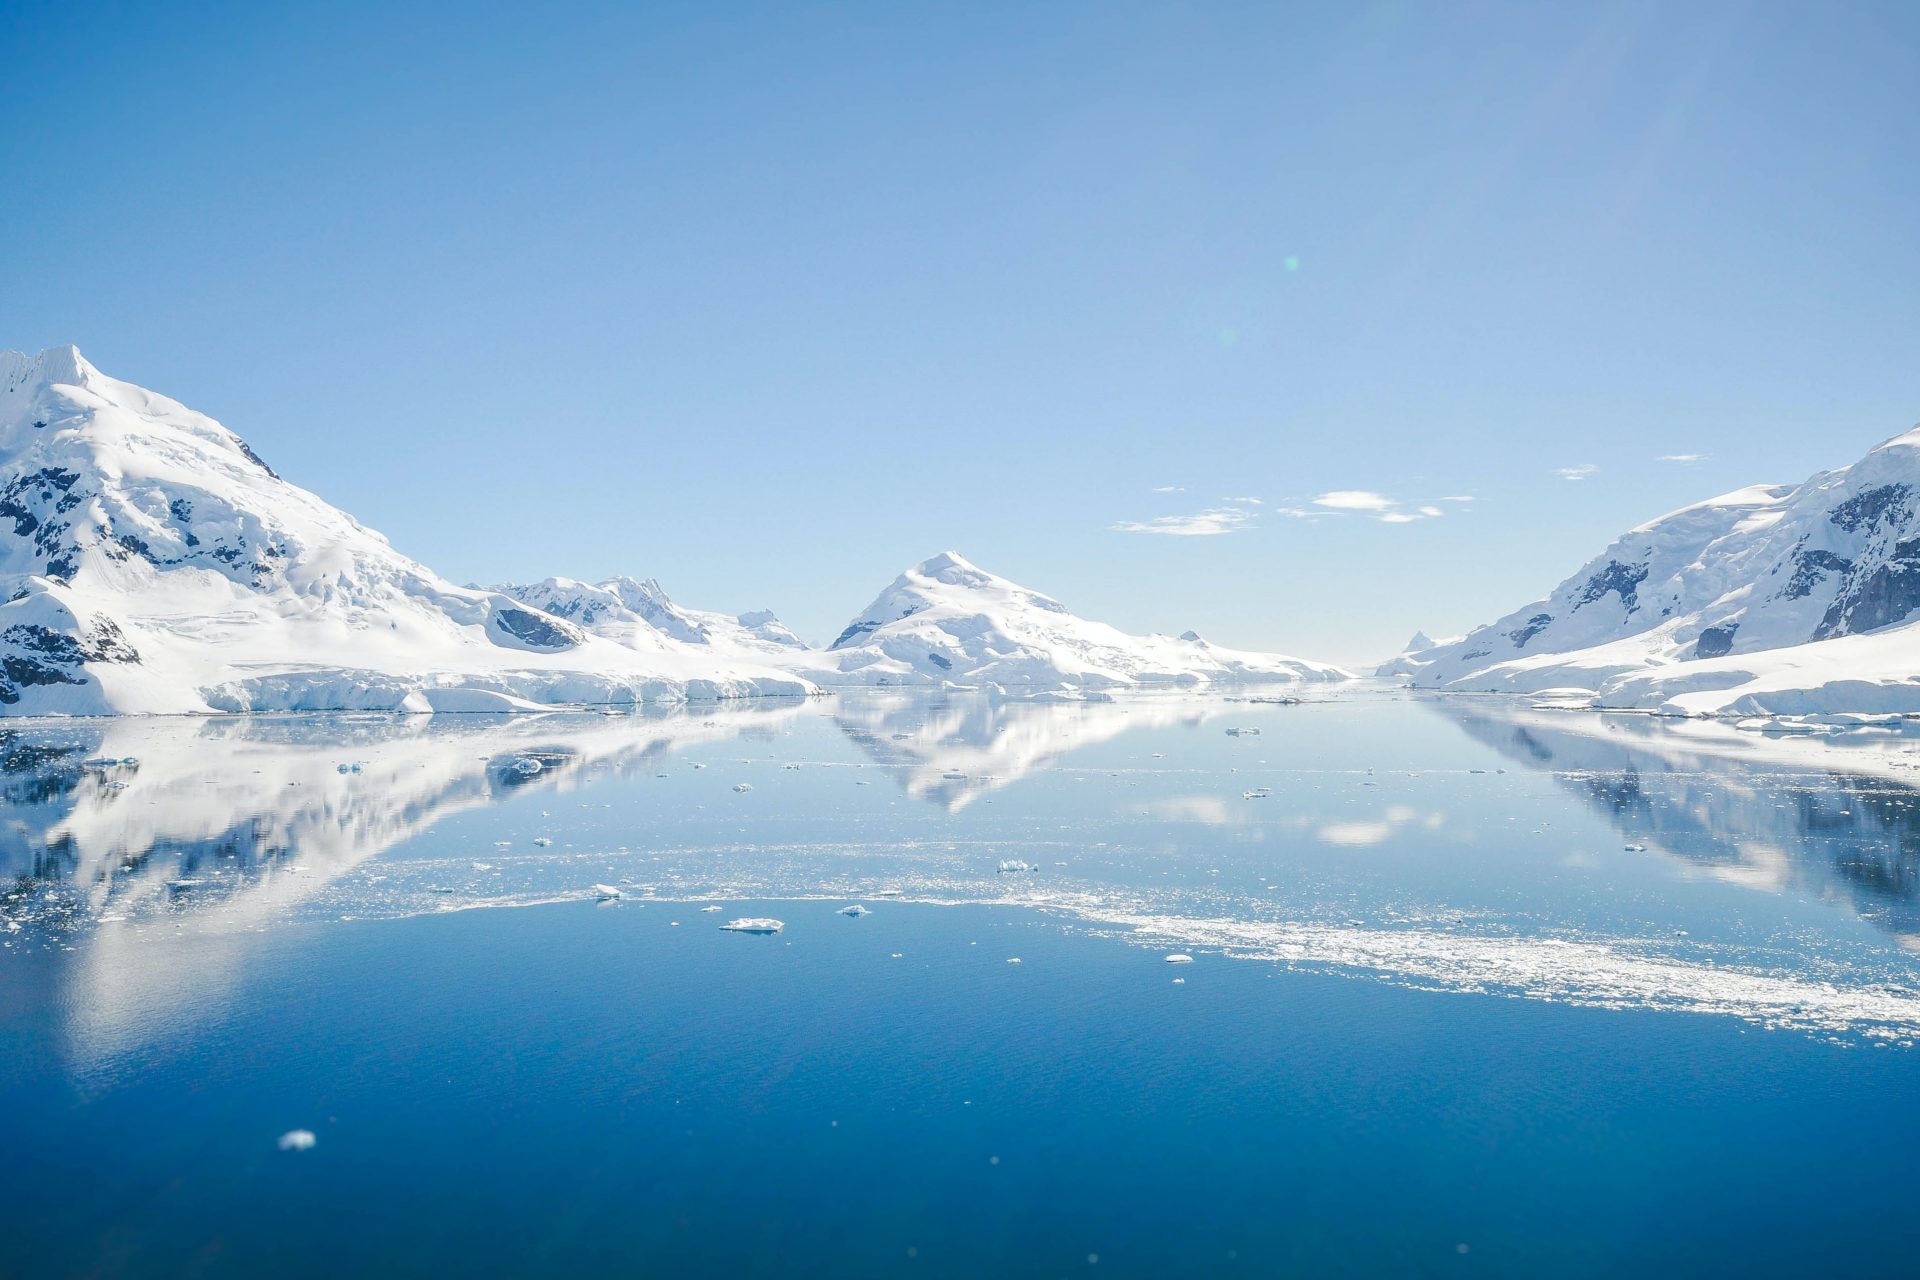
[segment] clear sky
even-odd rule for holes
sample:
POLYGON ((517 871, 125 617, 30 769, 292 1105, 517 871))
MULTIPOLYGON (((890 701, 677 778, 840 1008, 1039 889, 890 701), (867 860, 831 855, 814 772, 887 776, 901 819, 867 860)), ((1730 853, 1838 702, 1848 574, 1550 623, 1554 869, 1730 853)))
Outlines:
POLYGON ((102 5, 2 0, 0 348, 76 343, 101 367, 222 418, 274 464, 457 581, 649 573, 696 607, 771 607, 813 640, 830 637, 903 567, 945 547, 1118 625, 1344 660, 1385 655, 1413 630, 1460 631, 1538 596, 1630 524, 1708 494, 1842 464, 1920 418, 1920 5, 1843 3, 566 5, 102 5))

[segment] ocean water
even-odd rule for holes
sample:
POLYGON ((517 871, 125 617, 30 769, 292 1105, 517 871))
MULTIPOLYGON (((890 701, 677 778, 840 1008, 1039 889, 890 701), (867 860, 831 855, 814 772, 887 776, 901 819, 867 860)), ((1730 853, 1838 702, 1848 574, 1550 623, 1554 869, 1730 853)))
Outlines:
POLYGON ((1920 1231, 1906 1200, 1920 1163, 1919 736, 1881 727, 1783 737, 1724 724, 1537 711, 1523 701, 1361 692, 1291 704, 1204 697, 1054 705, 880 694, 638 715, 328 717, 9 724, 0 729, 0 1276, 685 1275, 1911 1275, 1920 1231), (784 922, 772 935, 719 928, 755 916, 784 922))

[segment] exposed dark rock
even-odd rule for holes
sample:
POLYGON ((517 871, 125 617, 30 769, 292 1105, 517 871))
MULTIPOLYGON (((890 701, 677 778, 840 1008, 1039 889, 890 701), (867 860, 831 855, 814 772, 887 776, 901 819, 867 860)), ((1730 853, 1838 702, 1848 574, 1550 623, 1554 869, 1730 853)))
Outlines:
POLYGON ((857 621, 843 631, 829 647, 830 651, 845 647, 848 643, 857 638, 877 630, 881 624, 875 621, 857 621))
POLYGON ((1835 506, 1829 515, 1830 522, 1848 532, 1856 532, 1862 528, 1874 526, 1884 518, 1889 518, 1889 524, 1901 523, 1912 513, 1909 501, 1911 490, 1908 484, 1888 484, 1866 490, 1835 506))
POLYGON ((952 661, 934 650, 927 653, 928 660, 944 670, 951 670, 953 666, 952 661))
POLYGON ((516 608, 502 608, 495 613, 494 622, 504 631, 525 643, 536 648, 557 650, 571 648, 575 642, 573 634, 540 614, 526 609, 516 608))
POLYGON ((242 439, 236 435, 234 439, 240 451, 247 459, 276 480, 281 477, 242 439))
POLYGON ((1524 648, 1527 642, 1553 622, 1552 614, 1539 613, 1532 616, 1524 626, 1508 633, 1508 637, 1517 648, 1524 648))
POLYGON ((1897 542, 1889 559, 1861 578, 1848 582, 1822 619, 1812 638, 1818 640, 1872 630, 1902 621, 1920 608, 1920 537, 1897 542))
POLYGON ((1694 656, 1698 658, 1716 658, 1731 653, 1734 637, 1739 625, 1737 622, 1728 622, 1703 630, 1696 642, 1694 656))
POLYGON ((1794 571, 1782 594, 1787 599, 1803 599, 1830 573, 1846 574, 1853 569, 1853 561, 1824 550, 1808 550, 1801 548, 1794 553, 1794 571))
POLYGON ((1605 568, 1591 576, 1572 607, 1576 610, 1584 605, 1593 603, 1610 593, 1617 594, 1629 615, 1638 610, 1637 588, 1646 578, 1649 569, 1644 565, 1631 565, 1612 560, 1605 568))

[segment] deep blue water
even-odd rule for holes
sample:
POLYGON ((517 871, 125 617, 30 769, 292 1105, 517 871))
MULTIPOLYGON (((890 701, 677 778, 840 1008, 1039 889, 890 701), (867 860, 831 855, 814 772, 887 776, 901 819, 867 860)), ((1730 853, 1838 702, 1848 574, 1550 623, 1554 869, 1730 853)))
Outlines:
POLYGON ((1911 915, 1916 848, 1904 737, 1763 743, 1732 731, 1374 698, 1313 707, 1004 708, 910 703, 626 721, 606 718, 27 726, 4 739, 9 932, 0 959, 0 1275, 1806 1275, 1911 1275, 1920 1226, 1906 1208, 1920 1142, 1911 915), (765 914, 786 922, 774 937, 721 932, 717 921, 765 914), (292 1129, 314 1132, 310 1151, 277 1149, 292 1129))

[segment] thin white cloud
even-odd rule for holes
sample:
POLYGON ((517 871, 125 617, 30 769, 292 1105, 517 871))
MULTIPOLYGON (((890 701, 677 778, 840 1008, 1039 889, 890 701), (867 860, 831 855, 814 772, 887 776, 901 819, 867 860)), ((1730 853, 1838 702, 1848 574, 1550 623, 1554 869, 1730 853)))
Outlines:
POLYGON ((1295 515, 1313 514, 1362 515, 1388 524, 1405 524, 1442 516, 1446 513, 1435 505, 1425 505, 1409 508, 1404 506, 1395 498, 1372 491, 1346 490, 1324 493, 1311 501, 1323 512, 1309 513, 1287 508, 1278 509, 1280 514, 1295 515))
POLYGON ((1382 494, 1369 491, 1332 491, 1311 499, 1314 505, 1335 510, 1356 511, 1388 511, 1398 505, 1395 500, 1382 494))
POLYGON ((1161 516, 1147 521, 1122 521, 1111 526, 1116 531, 1174 536, 1214 536, 1232 533, 1248 527, 1254 522, 1255 514, 1239 508, 1217 508, 1186 515, 1161 516))
POLYGON ((1684 464, 1702 461, 1707 459, 1709 455, 1698 453, 1683 453, 1681 454, 1661 455, 1655 460, 1663 462, 1684 464))
POLYGON ((1557 469, 1556 473, 1560 478, 1570 481, 1581 481, 1596 473, 1599 469, 1596 464, 1584 463, 1573 466, 1557 469))
POLYGON ((1172 485, 1165 485, 1152 488, 1151 492, 1158 493, 1175 493, 1184 492, 1184 486, 1172 485))
POLYGON ((1439 501, 1446 502, 1464 504, 1475 502, 1475 497, 1471 495, 1445 495, 1440 498, 1439 501))
POLYGON ((1220 499, 1225 502, 1247 504, 1258 506, 1263 504, 1263 500, 1258 497, 1249 496, 1231 497, 1220 499))

